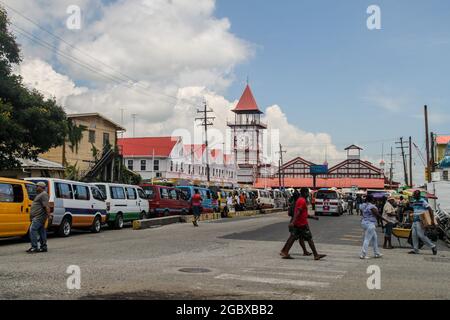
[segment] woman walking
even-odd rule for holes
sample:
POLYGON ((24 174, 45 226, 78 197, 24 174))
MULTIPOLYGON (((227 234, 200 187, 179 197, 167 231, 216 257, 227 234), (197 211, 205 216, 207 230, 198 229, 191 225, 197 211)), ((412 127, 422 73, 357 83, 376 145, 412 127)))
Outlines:
POLYGON ((360 208, 361 208, 362 218, 361 224, 364 231, 364 241, 360 257, 362 259, 369 259, 368 255, 368 251, 369 245, 372 245, 374 252, 374 258, 380 258, 383 256, 380 252, 378 247, 377 226, 378 219, 384 220, 381 216, 375 204, 375 201, 372 195, 368 195, 365 203, 362 204, 360 208))

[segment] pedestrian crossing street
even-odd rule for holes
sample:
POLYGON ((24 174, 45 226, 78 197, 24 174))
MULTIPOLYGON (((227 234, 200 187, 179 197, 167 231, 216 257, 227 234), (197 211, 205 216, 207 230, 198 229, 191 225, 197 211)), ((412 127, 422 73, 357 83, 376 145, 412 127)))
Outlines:
MULTIPOLYGON (((316 261, 311 257, 306 257, 294 252, 299 252, 298 248, 293 248, 292 252, 293 260, 273 259, 266 265, 243 267, 230 272, 222 273, 215 276, 215 280, 226 282, 240 283, 244 290, 256 292, 263 289, 267 291, 269 287, 274 295, 296 292, 301 295, 291 298, 300 299, 314 299, 314 290, 319 290, 329 288, 343 279, 353 269, 359 266, 367 267, 359 258, 359 247, 355 246, 332 246, 327 250, 320 250, 320 253, 324 253, 328 256, 322 261, 316 261)), ((322 244, 320 247, 326 248, 322 244)))

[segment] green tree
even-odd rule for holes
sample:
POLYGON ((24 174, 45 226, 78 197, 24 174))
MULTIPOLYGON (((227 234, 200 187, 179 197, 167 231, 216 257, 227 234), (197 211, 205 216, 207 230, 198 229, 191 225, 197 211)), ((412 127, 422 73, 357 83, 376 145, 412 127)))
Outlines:
POLYGON ((66 115, 63 109, 52 99, 46 99, 37 90, 29 90, 23 85, 21 77, 12 73, 13 66, 21 62, 20 50, 15 38, 9 29, 9 21, 5 10, 0 6, 0 170, 21 166, 16 158, 36 159, 38 155, 63 144, 67 130, 66 115))

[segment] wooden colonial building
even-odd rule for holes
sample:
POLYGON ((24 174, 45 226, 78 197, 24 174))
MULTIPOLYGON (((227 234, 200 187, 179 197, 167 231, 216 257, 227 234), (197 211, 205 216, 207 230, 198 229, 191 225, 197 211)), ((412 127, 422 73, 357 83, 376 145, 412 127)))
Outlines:
MULTIPOLYGON (((317 188, 329 188, 331 187, 344 188, 358 187, 360 189, 384 189, 385 185, 385 178, 383 170, 375 166, 371 163, 361 159, 361 152, 363 149, 355 145, 352 145, 345 149, 347 152, 347 159, 329 169, 327 175, 319 175, 317 178, 317 188)), ((278 174, 269 178, 260 177, 255 184, 256 187, 265 187, 280 188, 280 179, 286 188, 313 187, 313 177, 310 172, 311 167, 315 164, 300 157, 297 157, 282 166, 280 170, 281 180, 278 174)))

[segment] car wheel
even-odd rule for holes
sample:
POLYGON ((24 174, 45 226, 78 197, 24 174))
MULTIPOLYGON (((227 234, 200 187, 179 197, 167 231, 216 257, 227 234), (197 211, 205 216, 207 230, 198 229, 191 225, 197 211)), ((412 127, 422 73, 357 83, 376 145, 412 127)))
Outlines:
POLYGON ((116 218, 115 224, 115 228, 119 230, 123 228, 124 223, 122 214, 118 214, 116 218))
POLYGON ((170 211, 166 209, 167 210, 164 210, 163 216, 166 217, 168 217, 170 215, 170 211))
POLYGON ((71 233, 71 220, 69 217, 65 217, 61 223, 58 230, 58 235, 61 237, 68 237, 71 233))
POLYGON ((142 211, 140 215, 140 220, 143 220, 148 219, 148 216, 146 212, 144 211, 142 211))
POLYGON ((101 231, 101 221, 100 217, 96 216, 98 217, 95 217, 93 224, 91 228, 91 232, 96 233, 100 233, 101 231))

